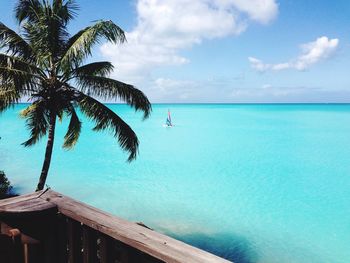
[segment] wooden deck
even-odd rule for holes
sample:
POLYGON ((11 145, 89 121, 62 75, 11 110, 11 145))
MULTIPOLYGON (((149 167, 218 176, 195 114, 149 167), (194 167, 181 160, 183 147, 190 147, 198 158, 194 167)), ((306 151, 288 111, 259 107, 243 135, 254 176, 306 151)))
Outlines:
POLYGON ((82 262, 99 262, 103 263, 112 262, 174 262, 223 263, 228 261, 209 253, 191 246, 145 227, 125 220, 53 191, 49 190, 3 200, 0 200, 0 220, 10 226, 16 228, 25 235, 45 243, 43 247, 46 255, 41 262, 67 262, 71 263, 82 262))

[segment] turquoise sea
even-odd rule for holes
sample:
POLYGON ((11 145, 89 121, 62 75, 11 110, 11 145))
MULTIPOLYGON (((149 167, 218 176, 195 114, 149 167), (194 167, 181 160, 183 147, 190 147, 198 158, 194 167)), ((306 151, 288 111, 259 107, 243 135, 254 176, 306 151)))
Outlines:
MULTIPOLYGON (((52 165, 47 183, 51 188, 132 221, 141 221, 150 227, 237 262, 250 263, 350 263, 350 105, 326 105, 305 104, 285 105, 178 104, 155 104, 150 119, 142 122, 142 116, 125 105, 108 105, 121 116, 136 130, 141 143, 138 159, 130 164, 126 162, 127 154, 122 152, 117 143, 109 133, 96 133, 91 131, 92 124, 83 118, 83 129, 80 140, 74 150, 66 151, 61 148, 67 121, 58 126, 52 165), (175 128, 162 127, 170 108, 175 128)), ((26 106, 22 104, 0 115, 0 169, 4 169, 17 191, 23 193, 33 191, 37 183, 44 155, 45 141, 31 148, 24 148, 20 144, 28 138, 24 120, 19 118, 18 112, 26 106)))

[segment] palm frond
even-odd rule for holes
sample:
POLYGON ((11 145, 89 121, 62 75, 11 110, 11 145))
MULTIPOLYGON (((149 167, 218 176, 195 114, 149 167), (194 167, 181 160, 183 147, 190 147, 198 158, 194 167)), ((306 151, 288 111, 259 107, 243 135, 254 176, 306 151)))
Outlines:
POLYGON ((96 125, 93 130, 97 131, 109 129, 114 132, 114 137, 117 138, 120 145, 122 149, 129 152, 128 162, 135 159, 138 151, 138 147, 139 143, 138 139, 136 135, 129 125, 124 122, 119 116, 107 107, 93 98, 82 93, 80 93, 80 99, 78 100, 78 104, 83 113, 91 119, 96 123, 96 125))
POLYGON ((67 1, 58 0, 52 1, 20 0, 16 9, 17 18, 20 22, 26 38, 37 55, 38 63, 53 68, 53 64, 57 62, 69 38, 69 34, 67 30, 67 24, 73 17, 75 13, 74 9, 76 6, 75 1, 71 0, 67 1))
POLYGON ((112 99, 120 99, 124 101, 129 105, 135 108, 136 111, 142 110, 144 114, 144 118, 149 117, 152 109, 151 104, 148 99, 143 92, 139 90, 133 86, 116 80, 104 77, 88 75, 80 75, 76 77, 76 79, 79 87, 82 92, 105 99, 111 100, 112 99))
POLYGON ((15 88, 10 85, 2 84, 0 84, 0 113, 4 111, 8 108, 15 103, 17 103, 20 98, 20 96, 19 92, 14 89, 15 88))
POLYGON ((25 37, 29 43, 32 48, 33 52, 36 56, 35 55, 35 60, 36 64, 43 68, 47 69, 50 65, 49 63, 50 61, 50 57, 52 57, 51 50, 51 49, 47 40, 48 39, 48 35, 47 30, 47 26, 43 24, 43 22, 39 23, 25 23, 21 26, 24 32, 25 37))
POLYGON ((26 125, 27 127, 30 131, 30 138, 22 144, 26 147, 34 145, 37 142, 44 136, 46 135, 49 125, 49 121, 47 109, 45 105, 44 101, 38 100, 33 103, 21 112, 21 116, 26 119, 26 125))
POLYGON ((109 75, 113 70, 114 66, 109 62, 93 62, 95 63, 90 63, 79 67, 72 70, 69 74, 72 78, 79 76, 87 76, 85 75, 92 76, 99 76, 104 77, 109 75))
POLYGON ((53 4, 53 10, 54 14, 58 16, 64 24, 66 24, 77 15, 76 11, 80 9, 79 8, 75 0, 69 0, 64 4, 63 5, 63 1, 54 1, 53 4))
POLYGON ((0 21, 0 48, 4 48, 7 53, 10 53, 19 57, 26 60, 33 57, 33 55, 32 50, 30 46, 22 37, 2 23, 0 21))
POLYGON ((66 23, 61 20, 61 18, 55 15, 51 14, 52 10, 46 13, 35 23, 26 23, 22 26, 26 33, 26 37, 38 56, 39 61, 37 62, 44 64, 43 61, 50 61, 50 66, 58 61, 58 59, 61 55, 66 43, 69 38, 69 35, 66 27, 66 23))
POLYGON ((28 95, 32 93, 37 91, 40 83, 34 80, 36 76, 25 71, 15 69, 6 67, 1 67, 0 65, 0 78, 7 81, 7 82, 12 84, 16 91, 20 92, 24 95, 28 95))
POLYGON ((62 70, 66 71, 72 68, 72 63, 79 65, 86 57, 91 55, 91 51, 94 44, 99 43, 103 38, 113 43, 124 42, 125 40, 125 35, 123 30, 111 21, 97 21, 94 25, 87 27, 76 34, 69 39, 66 49, 60 62, 62 70))
POLYGON ((17 57, 17 56, 0 53, 0 66, 18 70, 25 71, 29 74, 34 75, 32 76, 37 76, 37 78, 41 78, 39 77, 45 78, 46 76, 43 70, 36 66, 36 65, 25 60, 17 57))
POLYGON ((32 91, 37 91, 42 77, 37 74, 41 74, 39 75, 45 74, 41 70, 34 66, 13 56, 6 55, 4 54, 0 54, 0 78, 1 82, 11 84, 18 92, 25 93, 29 93, 32 91))
POLYGON ((19 24, 26 20, 31 23, 36 22, 39 20, 41 15, 43 11, 43 7, 39 0, 19 0, 16 5, 15 10, 15 16, 19 24))
POLYGON ((17 58, 15 56, 11 56, 4 54, 0 54, 0 76, 1 82, 6 83, 11 83, 16 90, 21 93, 25 92, 30 93, 30 91, 37 91, 41 80, 45 77, 45 73, 40 69, 33 65, 27 62, 17 58))
POLYGON ((70 149, 74 147, 74 146, 77 142, 80 135, 81 129, 81 123, 73 106, 72 106, 68 109, 68 113, 71 116, 70 121, 68 128, 68 130, 64 138, 64 141, 63 148, 70 149))

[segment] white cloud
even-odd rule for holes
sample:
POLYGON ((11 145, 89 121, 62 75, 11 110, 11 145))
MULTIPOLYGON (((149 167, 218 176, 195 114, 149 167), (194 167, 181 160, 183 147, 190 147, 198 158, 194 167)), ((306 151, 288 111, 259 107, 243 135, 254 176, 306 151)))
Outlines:
POLYGON ((295 67, 299 70, 303 70, 307 68, 311 65, 316 63, 323 59, 325 59, 332 55, 336 49, 338 45, 339 41, 338 39, 327 39, 329 38, 324 36, 317 39, 316 41, 302 45, 303 55, 300 56, 297 61, 295 65, 295 67))
POLYGON ((101 53, 115 64, 116 68, 116 75, 119 79, 133 83, 139 83, 150 75, 155 68, 166 65, 180 65, 190 62, 187 58, 179 55, 179 51, 200 43, 204 40, 209 39, 219 38, 231 35, 237 35, 243 32, 247 27, 250 21, 254 21, 265 24, 275 18, 278 12, 278 6, 275 0, 159 0, 138 0, 137 7, 138 22, 135 28, 126 34, 128 42, 120 46, 110 44, 106 44, 101 47, 101 53))
POLYGON ((198 85, 196 82, 188 80, 176 80, 168 78, 157 78, 153 83, 151 87, 151 91, 154 91, 155 94, 157 94, 155 99, 160 100, 166 100, 168 97, 171 101, 178 100, 186 100, 192 97, 192 95, 196 93, 195 91, 197 90, 198 85))
POLYGON ((221 102, 229 102, 231 98, 229 95, 232 91, 232 86, 240 85, 241 79, 218 77, 220 78, 213 77, 209 77, 206 79, 197 80, 183 79, 163 78, 159 77, 148 81, 147 86, 148 86, 147 95, 151 94, 153 102, 221 102))
POLYGON ((263 84, 261 88, 264 89, 268 89, 274 87, 270 84, 264 84, 264 86, 263 84))
POLYGON ((249 16, 252 19, 265 24, 269 22, 278 13, 278 6, 275 1, 263 0, 249 0, 251 1, 243 0, 217 0, 220 4, 224 6, 226 3, 226 6, 234 5, 238 10, 242 12, 246 12, 249 16))
POLYGON ((297 59, 282 63, 274 64, 267 64, 257 58, 251 57, 248 58, 251 64, 252 68, 260 72, 264 72, 270 70, 274 71, 278 71, 286 69, 304 70, 310 68, 314 64, 326 59, 333 55, 337 48, 339 43, 339 39, 330 39, 325 36, 319 38, 312 42, 301 45, 302 53, 297 59))
POLYGON ((233 89, 230 95, 230 102, 251 103, 277 103, 320 103, 343 102, 347 103, 350 99, 350 89, 342 89, 332 90, 325 88, 314 86, 277 86, 269 84, 265 84, 260 87, 254 88, 242 88, 238 87, 233 89))

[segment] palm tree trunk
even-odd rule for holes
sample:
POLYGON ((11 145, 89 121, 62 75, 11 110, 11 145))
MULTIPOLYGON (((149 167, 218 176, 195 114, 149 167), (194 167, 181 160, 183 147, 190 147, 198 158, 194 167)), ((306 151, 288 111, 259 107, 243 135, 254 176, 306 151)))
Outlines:
POLYGON ((52 153, 54 142, 55 129, 56 121, 56 114, 53 112, 51 112, 50 117, 49 129, 47 145, 46 148, 45 157, 39 181, 36 191, 44 190, 43 189, 45 184, 49 169, 51 161, 52 153))

